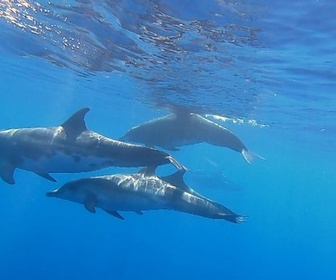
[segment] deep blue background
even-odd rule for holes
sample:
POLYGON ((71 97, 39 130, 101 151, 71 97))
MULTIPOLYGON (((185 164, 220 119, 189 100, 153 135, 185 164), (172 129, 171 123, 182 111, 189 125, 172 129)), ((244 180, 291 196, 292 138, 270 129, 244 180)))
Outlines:
MULTIPOLYGON (((229 150, 202 144, 186 147, 172 154, 190 170, 185 179, 195 189, 238 213, 249 216, 248 222, 239 225, 170 211, 147 212, 142 216, 125 212, 126 221, 121 221, 100 211, 94 215, 88 212, 80 205, 46 197, 45 193, 72 179, 91 175, 133 171, 133 169, 112 168, 88 174, 56 174, 58 183, 52 183, 26 171, 16 170, 16 185, 10 186, 0 180, 0 279, 7 279, 197 279, 335 279, 336 275, 336 205, 334 148, 336 112, 334 59, 335 37, 331 12, 336 6, 328 1, 297 2, 272 8, 261 2, 226 6, 232 21, 238 25, 236 15, 242 7, 256 17, 250 25, 261 29, 258 46, 241 41, 241 45, 232 49, 226 42, 217 41, 217 48, 228 47, 228 57, 237 62, 224 69, 215 64, 203 64, 207 71, 213 67, 208 80, 187 71, 195 64, 171 65, 173 72, 161 72, 138 67, 139 74, 105 70, 82 69, 93 75, 83 76, 74 70, 52 64, 46 55, 35 54, 25 40, 48 49, 48 38, 34 36, 18 27, 0 14, 1 41, 0 100, 0 129, 6 128, 59 125, 76 110, 87 105, 92 108, 86 119, 88 127, 106 136, 117 138, 133 125, 168 113, 164 108, 157 108, 154 104, 178 104, 187 107, 205 107, 208 113, 222 113, 226 116, 245 120, 245 124, 223 123, 242 139, 250 149, 265 157, 265 161, 257 160, 248 166, 240 155, 229 150), (172 93, 177 82, 178 89, 192 87, 193 81, 199 86, 199 92, 172 93), (258 80, 252 86, 243 78, 233 74, 233 81, 226 76, 231 70, 243 76, 248 75, 258 80), (156 89, 152 80, 160 74, 168 79, 156 89), (154 71, 155 75, 149 81, 134 78, 154 71), (255 126, 247 124, 251 118, 261 125, 255 126), (223 80, 210 78, 223 73, 223 80), (223 86, 223 95, 215 90, 223 86), (244 95, 240 89, 248 88, 244 95)), ((168 12, 185 20, 209 17, 216 7, 208 6, 209 12, 202 13, 204 7, 189 9, 183 4, 165 1, 175 8, 168 12)), ((172 171, 167 167, 161 167, 159 172, 166 173, 172 171)), ((187 48, 198 49, 196 42, 187 48)), ((59 54, 67 54, 60 50, 53 50, 59 54)))

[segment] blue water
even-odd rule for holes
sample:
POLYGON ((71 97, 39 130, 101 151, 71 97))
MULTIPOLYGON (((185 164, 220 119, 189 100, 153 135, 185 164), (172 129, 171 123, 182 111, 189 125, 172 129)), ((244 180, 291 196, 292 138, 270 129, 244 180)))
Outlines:
MULTIPOLYGON (((147 120, 164 115, 177 108, 226 117, 227 121, 215 120, 233 131, 254 151, 266 158, 247 165, 240 155, 227 149, 201 144, 185 147, 172 155, 190 169, 185 180, 196 190, 235 211, 249 217, 246 223, 236 224, 170 211, 150 211, 141 216, 132 213, 123 213, 127 221, 121 221, 100 211, 93 215, 77 204, 46 197, 45 193, 71 180, 94 175, 129 172, 135 169, 113 168, 85 174, 55 174, 59 183, 52 183, 30 172, 19 170, 15 172, 16 183, 13 187, 0 180, 0 279, 269 279, 336 279, 336 189, 335 157, 336 117, 336 64, 335 2, 326 0, 290 1, 177 1, 173 0, 137 1, 13 1, 6 0, 0 2, 0 129, 59 125, 78 109, 88 105, 91 109, 86 118, 89 128, 112 138, 119 138, 131 127, 147 120)), ((162 167, 160 173, 172 171, 167 167, 162 167)))

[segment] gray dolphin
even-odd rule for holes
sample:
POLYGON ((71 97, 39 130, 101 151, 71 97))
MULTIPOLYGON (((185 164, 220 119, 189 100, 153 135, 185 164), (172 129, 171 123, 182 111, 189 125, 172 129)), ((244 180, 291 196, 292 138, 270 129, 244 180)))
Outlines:
POLYGON ((217 146, 227 147, 242 154, 245 160, 250 164, 255 157, 263 158, 258 155, 248 150, 244 143, 233 133, 226 128, 195 113, 179 112, 173 114, 152 120, 131 128, 120 140, 133 142, 142 143, 148 146, 158 146, 168 150, 178 150, 177 147, 204 142, 217 146))
POLYGON ((220 204, 200 195, 191 189, 184 183, 183 178, 184 171, 179 171, 173 175, 162 178, 157 177, 153 172, 141 172, 130 174, 118 174, 87 178, 77 180, 69 182, 58 189, 45 194, 50 197, 54 197, 82 204, 90 213, 95 213, 97 207, 114 216, 120 219, 125 219, 117 211, 133 211, 141 215, 143 210, 158 210, 162 209, 179 211, 214 219, 223 219, 235 223, 239 223, 245 220, 244 216, 238 215, 220 204), (176 182, 178 186, 171 184, 176 182))
POLYGON ((51 181, 57 181, 48 174, 51 173, 71 173, 92 171, 112 166, 127 167, 150 166, 156 166, 171 163, 179 169, 184 167, 168 154, 164 152, 148 147, 126 143, 108 138, 87 129, 84 118, 90 108, 83 108, 74 114, 60 126, 52 127, 25 128, 4 130, 0 131, 0 175, 3 180, 10 184, 15 184, 13 174, 16 168, 31 171, 51 181))

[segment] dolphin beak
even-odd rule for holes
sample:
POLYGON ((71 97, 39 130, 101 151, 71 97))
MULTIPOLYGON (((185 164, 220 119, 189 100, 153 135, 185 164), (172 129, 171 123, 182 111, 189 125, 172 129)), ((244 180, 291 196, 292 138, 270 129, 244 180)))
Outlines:
POLYGON ((56 197, 57 195, 57 190, 55 190, 53 191, 47 192, 46 195, 48 197, 56 197))

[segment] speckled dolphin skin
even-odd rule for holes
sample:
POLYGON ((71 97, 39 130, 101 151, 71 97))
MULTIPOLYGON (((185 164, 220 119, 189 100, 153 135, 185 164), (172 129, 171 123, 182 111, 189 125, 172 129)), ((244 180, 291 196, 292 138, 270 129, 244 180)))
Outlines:
POLYGON ((69 182, 58 189, 45 194, 50 197, 54 197, 82 204, 90 213, 96 213, 96 207, 120 219, 125 219, 118 211, 133 211, 139 214, 146 210, 174 210, 213 219, 223 219, 233 223, 239 223, 244 221, 245 217, 237 214, 220 204, 200 195, 191 189, 184 183, 183 178, 184 171, 179 171, 170 176, 160 178, 155 176, 154 172, 143 171, 131 174, 119 174, 87 178, 69 182))
POLYGON ((16 168, 31 171, 51 181, 57 181, 48 174, 50 173, 71 173, 92 171, 112 166, 125 167, 156 166, 171 163, 179 169, 184 169, 178 162, 167 153, 148 147, 130 144, 108 138, 90 130, 86 126, 84 118, 90 108, 83 108, 74 114, 65 122, 60 126, 52 127, 25 128, 4 130, 0 131, 0 175, 3 180, 10 184, 15 184, 13 174, 16 168))
POLYGON ((247 162, 250 164, 255 157, 263 158, 255 153, 249 151, 243 142, 232 132, 226 128, 195 113, 187 113, 178 112, 178 113, 155 119, 131 128, 120 140, 138 143, 142 143, 148 146, 157 146, 169 150, 178 150, 178 147, 204 142, 217 146, 226 147, 234 151, 241 153, 247 162))

